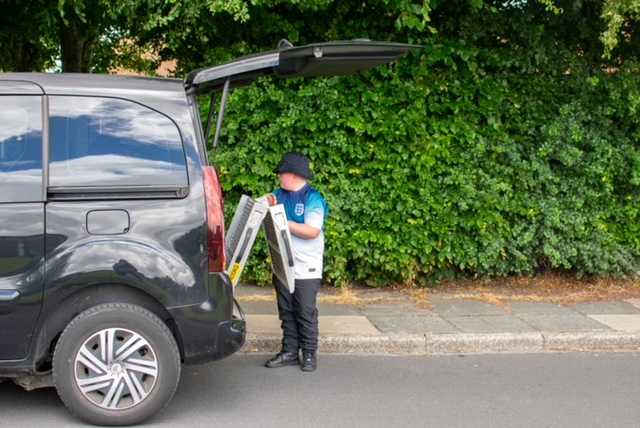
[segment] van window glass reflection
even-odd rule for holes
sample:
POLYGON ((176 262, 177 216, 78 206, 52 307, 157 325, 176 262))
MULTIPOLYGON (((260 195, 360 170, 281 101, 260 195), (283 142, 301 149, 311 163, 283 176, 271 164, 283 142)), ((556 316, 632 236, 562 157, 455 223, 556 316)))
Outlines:
POLYGON ((41 200, 42 172, 42 117, 41 96, 0 96, 0 111, 0 162, 0 180, 3 190, 0 194, 0 202, 25 202, 41 200))
POLYGON ((175 124, 165 116, 151 109, 129 101, 108 98, 88 97, 52 97, 50 105, 51 123, 51 185, 59 186, 186 184, 186 163, 180 134, 175 124))

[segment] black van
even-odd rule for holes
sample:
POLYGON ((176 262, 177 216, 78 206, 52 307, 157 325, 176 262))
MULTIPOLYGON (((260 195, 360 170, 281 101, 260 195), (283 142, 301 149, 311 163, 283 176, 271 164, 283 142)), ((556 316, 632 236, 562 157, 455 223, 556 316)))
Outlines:
POLYGON ((351 74, 395 60, 417 46, 356 40, 295 47, 285 43, 277 50, 238 59, 221 65, 194 71, 185 80, 99 75, 0 73, 0 337, 0 381, 10 379, 27 389, 54 386, 67 407, 83 420, 100 425, 133 425, 153 416, 169 402, 177 387, 182 364, 200 364, 230 356, 244 346, 245 320, 235 300, 227 268, 222 194, 218 174, 207 158, 206 135, 215 118, 210 117, 202 127, 197 97, 218 94, 220 108, 214 137, 216 145, 229 90, 248 84, 260 76, 273 75, 281 78, 351 74))

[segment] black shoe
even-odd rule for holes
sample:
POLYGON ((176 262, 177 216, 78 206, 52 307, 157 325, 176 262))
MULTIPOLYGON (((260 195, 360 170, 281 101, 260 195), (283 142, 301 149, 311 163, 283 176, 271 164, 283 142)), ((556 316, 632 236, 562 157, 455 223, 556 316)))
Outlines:
POLYGON ((289 365, 297 365, 300 363, 298 353, 288 352, 280 352, 274 357, 269 360, 265 363, 265 366, 271 368, 277 368, 289 365))
POLYGON ((307 372, 311 372, 316 370, 317 364, 316 352, 314 351, 303 351, 302 370, 303 371, 307 372))

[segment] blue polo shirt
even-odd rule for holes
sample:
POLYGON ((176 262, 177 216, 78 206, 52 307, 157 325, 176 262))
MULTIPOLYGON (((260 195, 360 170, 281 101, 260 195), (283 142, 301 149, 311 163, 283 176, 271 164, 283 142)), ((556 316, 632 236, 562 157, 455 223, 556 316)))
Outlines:
POLYGON ((328 206, 321 194, 308 183, 303 188, 296 192, 292 192, 280 189, 273 192, 279 203, 284 205, 286 215, 288 220, 308 225, 321 230, 319 236, 314 239, 305 239, 291 234, 295 260, 295 279, 304 279, 321 278, 323 273, 324 234, 323 230, 325 219, 328 213, 328 206))

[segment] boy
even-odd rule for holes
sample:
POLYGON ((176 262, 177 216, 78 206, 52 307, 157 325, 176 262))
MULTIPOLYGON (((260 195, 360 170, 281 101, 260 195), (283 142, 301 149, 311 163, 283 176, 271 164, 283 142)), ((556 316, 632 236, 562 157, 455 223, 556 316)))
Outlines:
POLYGON ((300 364, 299 350, 303 350, 302 371, 314 371, 317 365, 318 325, 317 294, 321 283, 323 270, 324 237, 323 228, 328 209, 326 202, 319 192, 310 185, 309 181, 313 179, 309 158, 302 154, 292 152, 285 154, 275 170, 280 180, 281 188, 266 196, 270 207, 280 203, 284 205, 292 238, 295 262, 295 291, 291 294, 287 287, 274 276, 279 315, 283 335, 281 352, 266 362, 265 367, 274 368, 300 364))

